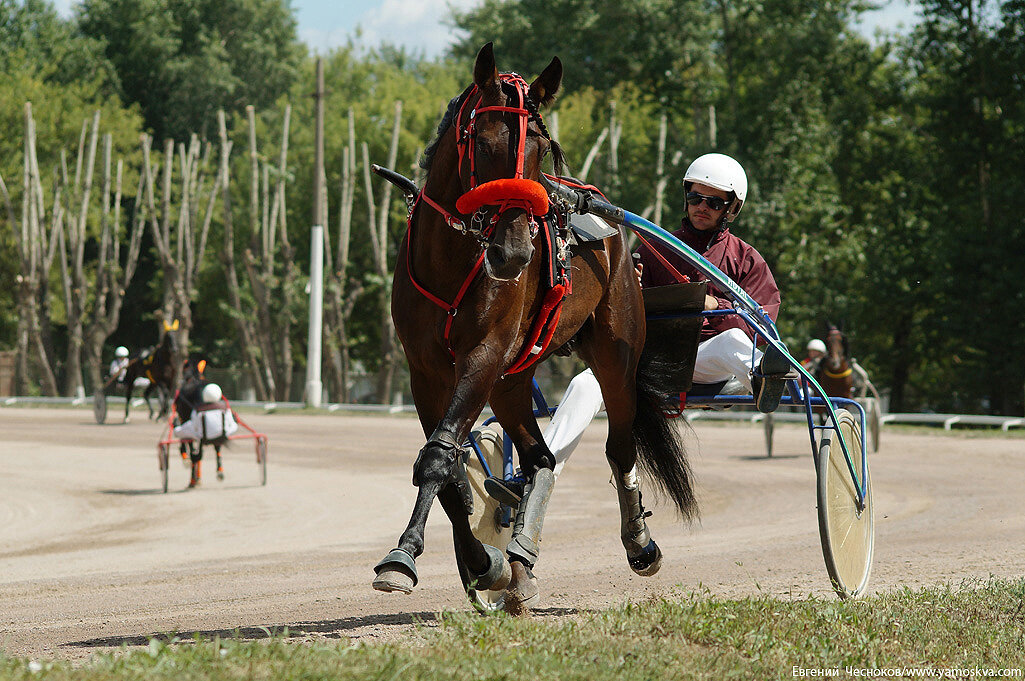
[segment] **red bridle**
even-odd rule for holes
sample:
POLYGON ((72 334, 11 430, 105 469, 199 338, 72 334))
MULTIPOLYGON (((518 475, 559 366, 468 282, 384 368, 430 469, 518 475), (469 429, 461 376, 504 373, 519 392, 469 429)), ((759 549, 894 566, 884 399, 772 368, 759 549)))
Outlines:
MULTIPOLYGON (((485 245, 504 212, 515 207, 521 209, 528 215, 531 240, 537 236, 539 228, 535 216, 546 216, 549 211, 548 194, 540 183, 524 178, 525 142, 532 112, 527 107, 529 85, 516 73, 500 74, 501 82, 513 85, 517 106, 479 106, 484 96, 476 85, 469 91, 454 121, 458 154, 458 172, 462 177, 464 162, 469 165, 470 190, 457 199, 455 210, 470 217, 470 226, 430 198, 422 189, 410 208, 407 224, 407 270, 410 280, 420 293, 448 314, 443 335, 450 354, 455 357, 450 338, 452 325, 462 300, 482 268, 487 251, 484 247, 452 302, 448 303, 423 287, 414 276, 410 257, 412 221, 417 202, 421 199, 441 215, 447 224, 461 232, 475 236, 485 245), (487 112, 514 113, 518 119, 518 135, 515 176, 478 184, 475 150, 478 115, 487 112), (487 206, 498 206, 487 224, 483 224, 487 206), (476 100, 463 125, 465 110, 476 96, 476 100)), ((554 285, 547 293, 540 313, 528 336, 526 345, 506 373, 522 371, 537 361, 551 342, 561 311, 561 302, 570 289, 568 277, 565 282, 554 285)))
POLYGON ((468 165, 470 190, 457 200, 456 212, 470 216, 470 224, 447 210, 422 191, 419 197, 440 214, 448 225, 463 233, 469 233, 483 241, 487 240, 504 212, 513 208, 520 208, 529 216, 531 239, 536 235, 538 227, 535 216, 548 214, 548 194, 537 181, 524 179, 525 143, 531 112, 526 106, 530 85, 516 73, 500 74, 501 82, 513 85, 517 106, 480 106, 483 95, 476 83, 466 96, 454 122, 459 160, 458 164, 459 174, 463 175, 464 165, 468 165), (477 116, 487 112, 514 113, 518 121, 515 177, 478 184, 476 157, 474 150, 477 133, 477 116), (498 206, 487 225, 484 224, 485 206, 498 206), (475 104, 465 113, 472 100, 475 104))

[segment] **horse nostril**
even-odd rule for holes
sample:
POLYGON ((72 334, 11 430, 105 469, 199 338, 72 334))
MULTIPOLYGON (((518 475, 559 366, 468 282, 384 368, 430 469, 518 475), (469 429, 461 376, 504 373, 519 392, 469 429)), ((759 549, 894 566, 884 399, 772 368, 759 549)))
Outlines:
POLYGON ((487 257, 492 267, 497 270, 504 267, 507 261, 506 257, 502 249, 493 245, 488 247, 487 252, 487 257))

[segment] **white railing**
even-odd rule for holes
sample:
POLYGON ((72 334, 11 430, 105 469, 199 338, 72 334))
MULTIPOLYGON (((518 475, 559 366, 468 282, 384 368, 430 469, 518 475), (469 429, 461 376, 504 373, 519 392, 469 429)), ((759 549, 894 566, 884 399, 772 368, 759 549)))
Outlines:
MULTIPOLYGON (((952 430, 954 426, 983 426, 998 427, 1003 431, 1025 427, 1025 417, 960 414, 913 413, 892 413, 881 415, 880 424, 907 424, 940 425, 946 430, 952 430)), ((721 420, 759 422, 765 418, 764 414, 748 410, 727 409, 715 410, 692 409, 685 412, 684 416, 688 421, 705 420, 721 420)), ((55 397, 0 397, 0 406, 11 406, 35 404, 67 405, 91 408, 94 399, 90 396, 83 398, 55 397)), ((414 405, 347 404, 331 403, 320 407, 329 412, 415 413, 414 405)), ((234 406, 259 409, 270 412, 278 410, 296 410, 306 408, 303 402, 262 402, 237 400, 230 403, 234 406)), ((779 411, 772 414, 775 420, 785 422, 803 422, 807 419, 804 413, 795 411, 779 411)), ((107 403, 124 403, 124 396, 108 396, 107 403)), ((144 404, 142 398, 133 398, 133 407, 144 404)), ((490 415, 490 410, 485 409, 485 414, 490 415)))

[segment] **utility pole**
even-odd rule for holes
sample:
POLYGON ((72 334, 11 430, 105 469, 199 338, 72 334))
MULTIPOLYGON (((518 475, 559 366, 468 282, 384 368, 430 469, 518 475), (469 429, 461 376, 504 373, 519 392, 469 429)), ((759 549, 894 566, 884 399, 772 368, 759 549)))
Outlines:
POLYGON ((313 222, 310 239, 310 288, 307 368, 305 395, 306 407, 320 407, 322 399, 322 389, 321 370, 323 315, 323 258, 324 228, 322 190, 324 168, 324 79, 322 58, 318 58, 316 64, 316 79, 315 108, 316 114, 314 180, 313 191, 313 222))

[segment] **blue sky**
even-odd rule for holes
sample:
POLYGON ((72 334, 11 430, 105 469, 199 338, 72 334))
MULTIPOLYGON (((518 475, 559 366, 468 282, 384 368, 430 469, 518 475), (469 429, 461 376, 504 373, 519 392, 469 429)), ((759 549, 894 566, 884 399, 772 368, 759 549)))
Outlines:
MULTIPOLYGON (((300 38, 316 51, 323 52, 344 43, 359 27, 362 33, 359 43, 365 46, 374 46, 386 41, 413 50, 423 51, 429 58, 438 55, 454 40, 453 28, 443 25, 442 20, 450 15, 449 8, 466 9, 478 4, 479 0, 291 0, 297 15, 300 38)), ((906 0, 884 0, 884 8, 866 15, 860 29, 870 37, 877 28, 892 31, 915 22, 915 12, 906 0)), ((74 0, 56 0, 57 8, 66 15, 74 0)))

